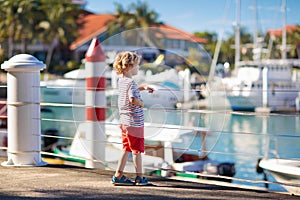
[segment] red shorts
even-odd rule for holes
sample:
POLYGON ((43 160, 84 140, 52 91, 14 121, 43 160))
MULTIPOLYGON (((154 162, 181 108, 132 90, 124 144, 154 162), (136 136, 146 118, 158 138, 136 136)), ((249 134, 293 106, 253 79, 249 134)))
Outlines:
POLYGON ((135 154, 142 153, 144 152, 144 127, 134 127, 126 125, 122 125, 121 123, 120 127, 122 132, 122 136, 123 150, 129 152, 131 152, 135 154))

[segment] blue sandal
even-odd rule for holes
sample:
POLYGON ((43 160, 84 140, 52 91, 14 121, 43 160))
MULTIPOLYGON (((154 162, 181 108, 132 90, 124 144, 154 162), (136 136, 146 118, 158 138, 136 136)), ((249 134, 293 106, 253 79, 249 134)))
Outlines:
POLYGON ((138 176, 135 178, 135 184, 138 185, 142 186, 143 185, 148 185, 148 181, 146 177, 142 177, 138 176))
POLYGON ((134 185, 134 182, 133 182, 125 176, 124 175, 119 179, 115 176, 113 176, 111 183, 114 185, 119 186, 134 185))

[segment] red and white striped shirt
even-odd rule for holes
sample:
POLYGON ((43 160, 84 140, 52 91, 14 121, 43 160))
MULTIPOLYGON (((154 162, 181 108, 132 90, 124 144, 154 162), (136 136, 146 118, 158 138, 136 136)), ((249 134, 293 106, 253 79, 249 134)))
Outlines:
POLYGON ((119 89, 118 104, 120 119, 119 118, 120 124, 127 125, 134 127, 140 127, 144 126, 144 116, 143 109, 139 106, 132 105, 129 100, 130 98, 134 97, 140 100, 141 100, 140 92, 136 83, 132 78, 123 77, 119 79, 119 83, 118 85, 119 89))

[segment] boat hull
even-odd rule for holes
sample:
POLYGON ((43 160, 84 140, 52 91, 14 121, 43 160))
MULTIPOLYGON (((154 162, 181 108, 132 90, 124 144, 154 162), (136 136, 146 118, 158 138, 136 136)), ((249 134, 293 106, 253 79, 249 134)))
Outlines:
MULTIPOLYGON (((259 95, 259 92, 256 92, 256 94, 252 94, 248 96, 238 95, 237 96, 233 95, 227 95, 227 98, 230 104, 232 110, 237 111, 254 111, 256 108, 263 107, 262 95, 259 95)), ((295 92, 286 92, 280 91, 276 92, 276 90, 274 93, 270 93, 268 96, 268 107, 273 111, 291 108, 296 106, 295 103, 296 103, 297 93, 295 92)))
POLYGON ((300 196, 300 160, 296 160, 278 159, 264 159, 260 161, 259 166, 264 169, 268 171, 278 182, 283 183, 282 186, 290 193, 294 195, 300 196))

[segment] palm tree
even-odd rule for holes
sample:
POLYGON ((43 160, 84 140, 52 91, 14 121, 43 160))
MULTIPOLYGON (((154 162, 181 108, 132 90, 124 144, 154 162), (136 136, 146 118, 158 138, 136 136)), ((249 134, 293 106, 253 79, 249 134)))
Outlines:
POLYGON ((14 43, 17 41, 22 41, 22 45, 21 51, 24 53, 26 50, 26 39, 29 39, 33 37, 34 29, 33 29, 35 17, 32 12, 36 7, 36 1, 32 0, 33 1, 15 0, 0 0, 0 13, 1 17, 0 28, 0 36, 4 38, 8 38, 8 57, 12 56, 14 48, 14 43))
POLYGON ((20 10, 22 15, 18 15, 18 22, 19 22, 16 26, 14 30, 15 32, 15 37, 16 41, 21 41, 21 52, 24 53, 27 51, 27 45, 28 41, 32 41, 37 36, 36 31, 36 26, 38 22, 40 19, 42 13, 38 10, 40 5, 38 0, 24 1, 21 0, 18 5, 18 10, 20 10))
POLYGON ((16 22, 17 24, 16 17, 17 15, 18 1, 8 0, 9 1, 2 0, 0 1, 1 13, 0 32, 0 36, 6 38, 8 37, 8 57, 11 57, 13 53, 14 35, 14 29, 16 22))
POLYGON ((142 28, 151 26, 152 25, 157 25, 158 15, 154 10, 149 10, 148 6, 149 5, 145 2, 138 1, 137 4, 132 3, 128 8, 134 10, 134 21, 137 27, 142 27, 142 28))
POLYGON ((139 37, 148 45, 154 47, 161 46, 160 44, 155 41, 158 41, 153 38, 154 34, 153 32, 157 32, 155 31, 151 31, 154 29, 149 30, 149 27, 153 26, 158 27, 159 23, 157 22, 158 20, 158 15, 155 11, 151 10, 150 11, 146 2, 144 2, 138 1, 136 4, 132 3, 128 8, 134 10, 133 21, 133 28, 137 28, 138 27, 142 29, 141 33, 140 31, 139 33, 139 37))
POLYGON ((77 5, 73 4, 71 0, 59 0, 61 1, 53 0, 40 0, 41 4, 40 9, 44 14, 44 19, 40 21, 39 25, 40 31, 39 39, 45 43, 50 45, 49 46, 46 59, 46 64, 49 68, 54 50, 61 42, 64 45, 70 44, 78 35, 77 31, 80 25, 77 20, 80 16, 79 12, 80 10, 77 5))
POLYGON ((131 13, 124 9, 122 5, 117 3, 115 3, 117 14, 116 14, 114 19, 108 21, 107 24, 108 25, 107 32, 109 36, 132 28, 131 26, 132 18, 133 17, 131 13))
POLYGON ((149 27, 153 26, 158 27, 159 24, 157 20, 158 19, 158 15, 154 10, 150 10, 146 2, 137 1, 137 4, 133 3, 128 6, 128 9, 124 9, 122 5, 117 3, 115 4, 117 13, 115 18, 107 22, 108 27, 107 31, 109 35, 120 33, 124 31, 139 28, 143 31, 139 32, 129 32, 128 36, 137 39, 141 38, 148 46, 156 47, 160 45, 157 41, 151 39, 151 35, 153 38, 153 31, 149 31, 149 27), (129 35, 133 33, 135 35, 129 35))
POLYGON ((195 32, 194 35, 200 38, 203 38, 207 39, 207 43, 203 45, 206 51, 210 53, 210 55, 213 55, 214 53, 217 41, 217 33, 213 32, 214 33, 206 32, 195 32))

